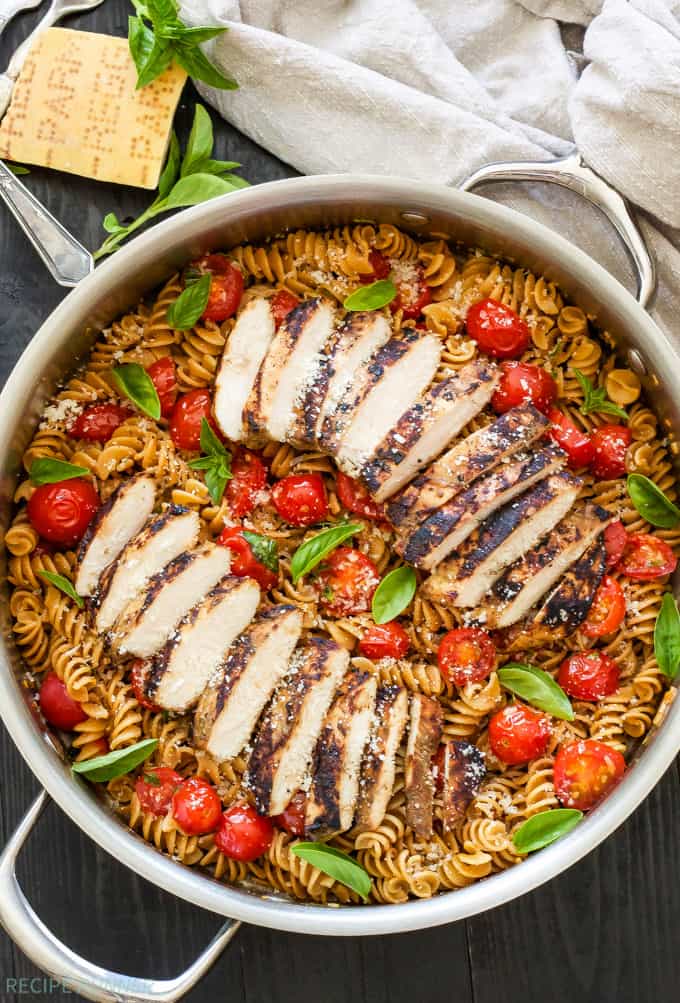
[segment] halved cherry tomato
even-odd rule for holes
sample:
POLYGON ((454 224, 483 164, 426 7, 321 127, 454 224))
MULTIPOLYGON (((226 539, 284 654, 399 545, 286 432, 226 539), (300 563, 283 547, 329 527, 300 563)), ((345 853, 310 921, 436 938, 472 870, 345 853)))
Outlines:
POLYGON ((609 569, 614 568, 619 562, 626 548, 628 540, 628 535, 623 522, 619 519, 607 526, 604 532, 604 542, 606 554, 606 567, 609 569))
POLYGON ((551 424, 548 433, 551 439, 567 453, 569 464, 572 468, 578 468, 589 465, 594 456, 594 448, 591 436, 580 429, 571 421, 569 417, 557 408, 551 408, 548 414, 551 424))
POLYGON ((172 814, 174 819, 186 835, 200 835, 215 831, 220 821, 222 807, 220 799, 214 787, 204 779, 197 777, 192 777, 183 781, 172 797, 172 814))
POLYGON ((555 793, 561 804, 566 807, 586 811, 594 808, 618 782, 625 772, 626 764, 622 754, 608 745, 598 741, 589 739, 569 743, 561 747, 556 756, 554 766, 554 783, 555 793))
POLYGON ((228 503, 231 516, 235 518, 241 518, 251 514, 257 503, 257 497, 265 488, 267 477, 267 469, 260 459, 255 453, 246 450, 234 458, 231 468, 232 477, 227 483, 225 494, 228 503))
POLYGON ((512 309, 493 299, 485 299, 471 306, 467 312, 465 323, 468 336, 474 340, 482 351, 493 357, 503 359, 515 359, 522 355, 530 342, 530 332, 528 326, 512 309))
POLYGON ((365 488, 356 480, 343 473, 338 471, 336 478, 337 495, 343 507, 365 518, 378 521, 386 521, 384 507, 372 499, 365 488))
POLYGON ((196 389, 181 395, 174 406, 170 418, 169 431, 175 446, 181 449, 195 451, 200 450, 200 433, 203 418, 207 419, 214 428, 214 423, 211 415, 212 399, 209 391, 202 389, 196 389))
POLYGON ((487 678, 494 668, 496 657, 496 648, 489 634, 484 630, 477 628, 468 628, 464 627, 451 630, 444 636, 438 648, 437 657, 440 670, 446 679, 457 686, 462 686, 469 682, 476 682, 487 678))
POLYGON ((39 535, 50 542, 70 547, 81 539, 93 517, 99 508, 100 500, 95 488, 89 480, 78 478, 38 486, 28 501, 27 512, 30 522, 39 535))
POLYGON ((604 652, 593 650, 573 653, 561 663, 558 675, 559 684, 569 696, 579 700, 596 701, 615 692, 618 686, 620 671, 616 662, 604 652))
POLYGON ((432 299, 431 289, 426 283, 422 269, 417 268, 413 280, 396 282, 397 294, 390 304, 390 308, 393 313, 400 309, 404 319, 416 320, 420 315, 424 307, 431 303, 432 299))
POLYGON ((626 599, 622 588, 617 580, 605 574, 597 590, 587 618, 580 629, 589 638, 596 638, 610 634, 620 626, 624 619, 626 611, 626 599))
POLYGON ((161 408, 161 416, 166 418, 171 415, 176 401, 178 392, 175 361, 169 355, 157 360, 146 369, 154 385, 159 397, 161 408))
POLYGON ((498 759, 510 765, 523 764, 543 754, 546 750, 552 729, 550 716, 521 704, 511 704, 491 717, 488 733, 491 749, 498 759))
POLYGON ((379 251, 375 249, 369 253, 368 259, 372 269, 371 273, 364 274, 360 276, 360 281, 365 284, 379 280, 389 278, 391 267, 389 260, 379 251))
POLYGON ((293 796, 290 802, 281 814, 273 817, 272 821, 275 826, 286 831, 292 835, 299 837, 304 836, 305 832, 306 795, 302 790, 298 790, 293 796))
POLYGON ((175 793, 184 782, 184 778, 172 768, 162 767, 147 767, 135 783, 135 790, 141 806, 145 812, 149 812, 156 816, 163 816, 167 813, 175 793))
POLYGON ((87 719, 87 715, 80 704, 69 695, 65 683, 52 671, 46 675, 41 684, 39 692, 39 700, 42 713, 48 723, 64 731, 72 731, 77 724, 81 723, 87 719))
POLYGON ((591 436, 594 454, 589 466, 593 475, 600 480, 610 480, 626 476, 626 452, 632 441, 632 436, 629 428, 623 425, 611 424, 605 424, 594 430, 591 436))
POLYGON ((126 419, 130 417, 132 412, 128 408, 110 402, 87 406, 70 426, 68 432, 72 437, 89 441, 106 442, 126 419))
POLYGON ((150 700, 146 695, 146 686, 148 674, 150 670, 150 662, 141 659, 137 659, 132 663, 130 682, 135 698, 139 705, 154 712, 158 712, 162 709, 150 700))
POLYGON ((242 272, 224 254, 208 254, 192 264, 191 269, 204 273, 210 273, 212 277, 208 302, 203 314, 204 319, 219 322, 226 320, 236 313, 243 293, 244 281, 242 272))
POLYGON ((292 526, 307 526, 322 520, 328 515, 328 502, 324 482, 321 474, 310 474, 290 475, 278 481, 272 489, 272 500, 277 513, 292 526))
POLYGON ((271 307, 274 319, 275 328, 278 329, 290 312, 300 303, 300 299, 286 289, 282 289, 277 291, 271 300, 271 307))
POLYGON ((366 657, 371 659, 392 658, 402 658, 408 651, 410 644, 409 636, 403 627, 395 621, 391 621, 384 624, 369 627, 359 642, 359 651, 366 657))
POLYGON ((618 570, 628 577, 634 580, 650 580, 667 575, 675 571, 677 564, 677 558, 668 544, 659 538, 651 534, 630 534, 627 540, 626 547, 618 565, 618 570))
POLYGON ((272 822, 268 817, 259 815, 255 809, 247 804, 236 804, 222 814, 215 837, 215 845, 223 854, 231 859, 247 862, 251 861, 265 853, 272 843, 274 832, 272 822))
POLYGON ((320 600, 325 612, 331 616, 344 616, 369 610, 373 595, 380 581, 380 575, 374 563, 360 551, 347 547, 339 547, 328 556, 318 576, 318 581, 321 591, 320 600))
POLYGON ((261 588, 266 591, 273 587, 278 580, 277 575, 254 557, 250 543, 243 535, 242 527, 225 527, 217 539, 217 543, 228 548, 231 553, 231 574, 240 577, 249 577, 257 581, 261 588))
POLYGON ((502 363, 502 373, 500 382, 491 400, 492 407, 499 415, 524 403, 531 403, 544 414, 549 411, 557 395, 557 386, 551 375, 539 366, 511 361, 502 363))

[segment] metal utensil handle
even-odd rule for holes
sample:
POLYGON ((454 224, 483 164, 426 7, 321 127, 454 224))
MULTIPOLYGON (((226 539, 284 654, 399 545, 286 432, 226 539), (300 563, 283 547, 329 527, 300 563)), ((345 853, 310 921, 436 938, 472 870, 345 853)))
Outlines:
POLYGON ((632 260, 638 281, 637 298, 643 308, 647 307, 656 287, 655 265, 638 226, 625 200, 602 178, 586 165, 580 154, 576 152, 566 158, 544 162, 505 162, 486 165, 468 177, 459 187, 467 192, 481 183, 496 181, 540 181, 551 182, 576 192, 603 212, 616 230, 632 260))
POLYGON ((61 286, 73 287, 95 269, 91 254, 58 222, 9 169, 5 164, 0 161, 0 195, 20 225, 54 278, 61 286))
POLYGON ((184 973, 171 980, 160 980, 136 978, 108 971, 81 958, 54 936, 35 913, 23 894, 17 881, 15 870, 17 856, 48 801, 47 794, 43 791, 25 815, 0 856, 0 923, 8 934, 30 959, 60 985, 98 1003, 173 1003, 183 997, 207 972, 220 955, 240 926, 236 920, 228 920, 200 956, 184 973))

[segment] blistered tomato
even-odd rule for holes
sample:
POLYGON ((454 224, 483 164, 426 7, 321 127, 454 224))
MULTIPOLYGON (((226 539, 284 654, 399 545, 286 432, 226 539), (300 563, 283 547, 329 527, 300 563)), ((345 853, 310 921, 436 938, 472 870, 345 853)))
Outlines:
POLYGON ((594 457, 594 448, 591 436, 580 429, 570 420, 568 416, 556 408, 552 408, 548 414, 551 424, 548 434, 553 441, 567 453, 569 464, 572 468, 579 468, 588 465, 594 457))
POLYGON ((167 813, 175 793, 184 782, 184 778, 174 770, 168 767, 148 767, 135 782, 135 790, 142 809, 157 816, 162 816, 167 813))
POLYGON ((390 304, 391 312, 401 310, 404 319, 411 320, 418 319, 424 307, 431 303, 432 299, 431 289, 426 283, 422 269, 416 268, 413 280, 396 281, 397 294, 390 304))
POLYGON ((217 543, 228 548, 231 553, 231 574, 240 577, 249 577, 257 581, 261 588, 266 591, 272 588, 278 580, 277 574, 256 558, 250 543, 244 535, 242 527, 226 527, 217 539, 217 543))
POLYGON ((629 428, 623 425, 607 424, 596 428, 592 433, 593 457, 589 464, 592 475, 601 480, 611 480, 626 476, 626 452, 632 441, 632 436, 629 428))
POLYGON ((373 595, 380 581, 380 575, 374 563, 360 551, 347 547, 339 547, 327 557, 318 575, 318 582, 320 590, 320 603, 328 616, 344 616, 369 610, 373 595))
POLYGON ((620 671, 616 662, 603 652, 593 650, 573 653, 561 663, 558 675, 559 684, 569 696, 579 700, 596 701, 615 692, 618 685, 620 671))
POLYGON ((50 542, 64 546, 71 546, 81 540, 90 522, 99 508, 100 500, 95 488, 89 480, 78 478, 38 486, 28 501, 27 514, 32 525, 41 537, 50 542))
POLYGON ((266 486, 267 476, 267 469, 260 459, 255 453, 246 450, 234 459, 231 467, 232 477, 227 483, 225 494, 229 507, 230 515, 235 518, 241 518, 251 514, 257 503, 258 497, 266 486))
POLYGON ((379 521, 384 521, 386 517, 384 507, 373 500, 366 489, 358 481, 339 471, 336 476, 336 486, 338 498, 345 509, 368 519, 379 521))
POLYGON ((110 402, 87 406, 78 416, 68 429, 69 435, 75 438, 91 441, 106 442, 123 422, 131 416, 131 411, 122 406, 110 402))
POLYGON ((278 329, 288 315, 301 301, 296 296, 285 289, 282 289, 277 291, 271 300, 271 307, 274 319, 275 328, 278 329))
POLYGON ((328 502, 323 477, 319 474, 288 475, 277 482, 272 488, 272 500, 277 513, 292 526, 306 526, 322 521, 328 514, 328 502))
POLYGON ((512 309, 493 299, 485 299, 471 306, 467 312, 465 324, 467 333, 478 345, 481 351, 493 357, 503 359, 515 359, 522 355, 530 342, 530 332, 528 326, 512 309))
POLYGON ((223 813, 215 837, 215 845, 223 854, 231 859, 248 862, 264 854, 272 843, 274 832, 271 820, 267 817, 258 814, 254 808, 246 804, 233 806, 223 813))
POLYGON ((441 641, 437 654, 440 671, 448 681, 458 686, 462 686, 469 682, 478 682, 488 677, 494 668, 496 657, 496 648, 489 634, 484 630, 477 628, 458 628, 449 631, 441 641))
POLYGON ((369 627, 359 642, 359 650, 365 657, 376 660, 383 658, 393 658, 398 659, 404 657, 410 646, 409 636, 403 627, 395 621, 369 627))
POLYGON ((39 692, 39 700, 42 713, 46 720, 55 727, 65 731, 71 731, 79 724, 86 720, 87 716, 81 705, 70 696, 64 683, 55 672, 49 672, 42 681, 39 692))
POLYGON ((161 408, 161 416, 167 418, 171 415, 176 401, 178 392, 175 361, 169 356, 159 359, 147 367, 147 372, 151 379, 158 394, 161 408))
POLYGON ((135 697, 140 706, 155 712, 159 712, 161 708, 148 699, 146 695, 146 686, 148 674, 150 670, 150 663, 142 659, 136 659, 132 664, 130 681, 133 691, 135 697))
POLYGON ((298 790, 287 806, 281 814, 273 817, 272 821, 275 826, 286 831, 292 835, 299 837, 303 837, 305 833, 306 796, 304 791, 298 790))
POLYGON ((618 563, 618 570, 626 576, 634 580, 651 580, 673 573, 677 565, 677 559, 670 546, 663 540, 651 534, 629 534, 627 540, 623 554, 618 563))
POLYGON ((502 414, 513 408, 526 403, 531 403, 543 413, 547 414, 557 396, 557 386, 551 375, 541 367, 525 363, 513 362, 504 362, 501 367, 502 373, 500 382, 492 398, 492 406, 498 414, 502 414))
POLYGON ((626 611, 626 601, 624 592, 617 580, 605 574, 596 593, 587 618, 580 629, 588 638, 595 638, 610 634, 620 626, 624 619, 626 611))
POLYGON ((243 273, 224 255, 219 253, 204 256, 190 266, 193 270, 203 273, 210 273, 212 277, 208 302, 203 314, 204 319, 219 322, 223 321, 231 317, 236 313, 242 297, 244 285, 243 273))
POLYGON ((197 389, 181 395, 174 406, 170 418, 169 430, 172 440, 177 448, 194 451, 200 450, 200 434, 203 417, 213 425, 211 417, 212 400, 209 391, 201 389, 197 389))
POLYGON ((521 704, 512 704, 493 715, 489 723, 489 740, 492 751, 501 761, 511 765, 517 765, 526 763, 542 755, 546 750, 552 730, 551 721, 548 715, 521 704))
POLYGON ((555 793, 561 804, 566 807, 586 811, 595 807, 618 782, 624 774, 626 765, 622 754, 605 743, 594 740, 581 740, 562 746, 557 753, 554 765, 554 783, 555 793))
POLYGON ((216 790, 211 784, 201 778, 193 777, 183 781, 172 797, 172 816, 186 835, 200 835, 215 831, 220 821, 222 805, 216 790))
POLYGON ((628 540, 628 535, 622 520, 617 520, 607 526, 604 532, 604 540, 606 555, 606 567, 610 569, 614 568, 619 562, 626 548, 628 540))

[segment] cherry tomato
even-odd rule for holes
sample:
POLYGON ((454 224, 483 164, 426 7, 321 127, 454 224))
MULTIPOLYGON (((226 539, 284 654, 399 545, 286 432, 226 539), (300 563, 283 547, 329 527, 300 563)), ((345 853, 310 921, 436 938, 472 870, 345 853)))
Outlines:
POLYGON ((233 460, 231 469, 232 477, 227 483, 225 494, 228 503, 231 516, 235 518, 241 518, 251 514, 257 503, 258 496, 266 486, 267 476, 267 469, 260 459, 254 452, 244 451, 233 460))
POLYGON ((561 747, 556 756, 554 766, 554 785, 555 793, 561 804, 566 807, 586 811, 592 809, 616 784, 624 774, 626 766, 625 761, 621 753, 604 743, 592 739, 570 742, 561 747))
POLYGON ((416 320, 420 315, 424 307, 431 303, 432 299, 431 289, 427 284, 421 269, 417 269, 414 280, 397 282, 397 294, 390 304, 391 312, 401 310, 404 319, 416 320))
POLYGON ((202 389, 196 389, 181 395, 174 406, 170 418, 169 431, 175 446, 180 449, 196 451, 200 450, 200 434, 203 417, 213 425, 211 414, 212 399, 209 391, 202 389))
POLYGON ((277 482, 272 489, 272 500, 277 513, 292 526, 306 526, 323 520, 328 515, 328 502, 324 482, 321 474, 311 474, 290 475, 277 482))
POLYGON ((530 332, 528 326, 512 309, 493 299, 485 299, 475 304, 468 309, 465 322, 467 334, 476 342, 481 350, 492 357, 503 359, 514 359, 522 355, 530 342, 530 332))
POLYGON ((299 298, 284 288, 277 291, 271 300, 271 307, 274 319, 275 328, 278 329, 288 315, 300 302, 299 298))
POLYGON ((106 442, 120 425, 131 416, 131 411, 122 406, 109 402, 88 406, 79 414, 68 430, 69 435, 75 438, 91 441, 106 442))
POLYGON ((384 507, 373 500, 366 489, 360 483, 339 471, 336 476, 336 486, 338 498, 344 508, 365 518, 378 521, 386 521, 384 507))
POLYGON ((553 441, 567 453, 569 464, 572 468, 578 468, 589 465, 594 456, 594 448, 591 436, 580 429, 572 422, 568 416, 556 408, 551 408, 548 414, 551 424, 548 434, 553 441))
POLYGON ((271 820, 267 817, 258 814, 254 808, 246 804, 236 804, 222 814, 215 837, 215 845, 226 857, 245 862, 252 861, 266 852, 272 843, 274 832, 271 820))
POLYGON ((320 601, 326 613, 331 616, 340 616, 369 611, 373 595, 380 581, 380 576, 377 568, 371 560, 359 551, 348 547, 339 547, 328 556, 318 576, 318 582, 321 589, 320 601))
POLYGON ((275 826, 286 831, 292 835, 299 837, 303 837, 305 833, 305 823, 306 797, 305 792, 298 790, 287 806, 281 814, 273 817, 272 821, 275 826))
POLYGON ((552 729, 551 720, 548 715, 521 704, 512 704, 493 715, 489 723, 489 738, 491 749, 498 759, 510 765, 523 764, 542 755, 546 750, 552 729))
POLYGON ((168 355, 157 360, 146 369, 158 394, 161 407, 161 416, 167 418, 171 416, 178 394, 175 361, 168 355))
POLYGON ((610 634, 620 626, 624 619, 626 611, 626 601, 624 593, 618 581, 610 576, 605 574, 597 590, 587 618, 580 629, 589 638, 596 638, 610 634))
POLYGON ((142 659, 136 659, 132 665, 130 681, 134 695, 139 705, 154 712, 161 711, 160 707, 152 702, 146 695, 146 686, 148 673, 150 669, 150 663, 142 659))
POLYGON ((43 716, 52 725, 64 731, 72 731, 76 725, 86 720, 87 716, 81 705, 70 696, 63 681, 59 678, 55 672, 51 671, 46 675, 41 684, 39 692, 39 701, 43 716))
POLYGON ((192 777, 183 781, 172 797, 172 814, 175 820, 186 835, 200 835, 215 831, 220 821, 222 807, 220 799, 214 787, 204 779, 196 777, 192 777))
POLYGON ((384 624, 370 626, 359 642, 359 651, 366 657, 371 659, 392 658, 398 659, 403 657, 408 651, 410 644, 409 636, 403 627, 394 620, 384 624))
POLYGON ((221 322, 233 316, 237 310, 243 294, 244 281, 242 272, 223 254, 211 254, 203 257, 197 261, 192 263, 191 268, 202 273, 210 273, 212 277, 208 302, 202 316, 206 320, 221 322))
POLYGON ((83 536, 88 526, 99 507, 100 500, 94 485, 88 480, 77 478, 37 487, 28 502, 27 511, 30 522, 40 536, 52 543, 71 546, 78 542, 83 536))
POLYGON ((501 367, 502 373, 500 382, 492 398, 491 405, 499 415, 524 403, 531 403, 540 411, 547 414, 557 396, 557 386, 553 378, 546 370, 534 365, 512 361, 503 363, 501 367))
POLYGON ((618 685, 620 671, 616 662, 604 652, 593 650, 573 653, 562 662, 558 674, 558 683, 569 696, 579 700, 596 701, 615 692, 618 685))
POLYGON ((625 476, 626 472, 626 452, 632 440, 632 436, 628 427, 615 424, 605 424, 594 430, 591 436, 594 454, 589 464, 591 472, 598 480, 610 480, 625 476))
POLYGON ((620 560, 618 568, 623 574, 634 580, 651 580, 672 573, 677 565, 677 559, 669 545, 664 541, 651 534, 632 534, 628 537, 623 555, 620 560))
POLYGON ((478 682, 488 677, 494 668, 496 656, 496 648, 489 634, 480 628, 463 628, 452 629, 445 635, 439 646, 437 655, 440 671, 448 681, 458 686, 462 686, 469 682, 478 682))
POLYGON ((365 284, 371 283, 375 281, 388 278, 391 271, 391 265, 388 259, 379 251, 374 249, 369 254, 368 259, 372 269, 371 273, 364 274, 360 276, 360 281, 365 284))
POLYGON ((242 527, 226 527, 218 538, 217 543, 228 548, 231 553, 231 574, 240 577, 249 577, 257 581, 261 588, 266 592, 278 582, 278 576, 267 567, 255 558, 250 544, 243 534, 242 527))
POLYGON ((145 812, 149 812, 156 816, 163 816, 167 813, 175 793, 184 782, 184 778, 174 770, 168 767, 147 767, 135 783, 135 790, 141 806, 145 812))
POLYGON ((606 554, 606 567, 610 569, 616 566, 621 558, 628 542, 628 536, 623 522, 620 519, 608 525, 604 532, 604 542, 606 554))

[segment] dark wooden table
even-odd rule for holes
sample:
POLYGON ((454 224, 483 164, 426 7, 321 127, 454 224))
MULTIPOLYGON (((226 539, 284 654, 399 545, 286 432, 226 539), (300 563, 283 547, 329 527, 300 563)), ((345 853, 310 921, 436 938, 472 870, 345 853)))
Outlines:
MULTIPOLYGON (((680 767, 677 762, 633 817, 599 849, 560 878, 506 906, 466 922, 405 935, 358 939, 299 936, 246 926, 207 978, 186 997, 193 1003, 300 1003, 449 1003, 672 1003, 680 998, 680 767)), ((21 860, 20 879, 38 914, 61 939, 93 962, 129 974, 168 978, 189 964, 219 926, 218 918, 185 904, 149 884, 97 848, 53 805, 47 812, 21 860)), ((66 293, 53 282, 4 207, 0 203, 0 380, 4 380, 37 327, 66 293)), ((87 247, 96 248, 102 240, 101 217, 113 209, 121 219, 138 213, 149 200, 149 194, 36 169, 25 181, 34 193, 87 247)), ((4 842, 39 789, 35 779, 4 731, 0 733, 0 842, 4 842)), ((243 162, 245 175, 253 183, 288 176, 295 172, 217 119, 215 123, 219 157, 243 162)), ((13 1003, 42 998, 40 974, 16 946, 0 932, 0 1002, 13 1003)), ((109 0, 98 11, 71 20, 71 26, 124 35, 129 10, 125 0, 109 0)), ((33 13, 17 19, 0 42, 2 66, 36 19, 33 13)), ((187 86, 177 121, 179 133, 185 139, 197 93, 187 86)))

